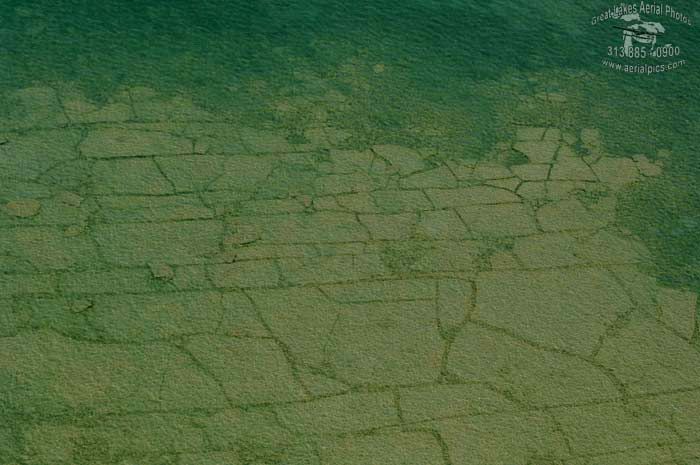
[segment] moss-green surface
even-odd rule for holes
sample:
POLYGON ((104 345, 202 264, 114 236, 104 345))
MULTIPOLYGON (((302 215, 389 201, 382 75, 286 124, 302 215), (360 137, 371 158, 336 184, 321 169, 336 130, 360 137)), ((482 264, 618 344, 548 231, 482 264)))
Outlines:
MULTIPOLYGON (((699 76, 693 60, 683 69, 651 76, 626 75, 601 67, 599 53, 615 35, 589 21, 609 4, 431 2, 368 1, 152 2, 147 6, 114 2, 3 2, 0 89, 0 465, 467 464, 540 465, 700 464, 700 341, 697 294, 700 290, 700 165, 697 154, 699 76)), ((689 52, 698 39, 695 27, 683 27, 672 38, 689 52)), ((700 23, 692 3, 674 5, 700 23)))

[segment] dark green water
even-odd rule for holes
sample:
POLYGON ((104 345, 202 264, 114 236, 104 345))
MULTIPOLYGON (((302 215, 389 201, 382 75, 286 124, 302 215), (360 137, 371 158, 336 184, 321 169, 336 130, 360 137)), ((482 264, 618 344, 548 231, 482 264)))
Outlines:
MULTIPOLYGON (((644 154, 653 158, 659 149, 669 149, 673 155, 662 179, 648 182, 626 194, 621 219, 641 236, 656 255, 659 275, 670 284, 700 288, 700 211, 698 143, 700 107, 697 96, 700 80, 694 53, 698 45, 700 16, 693 2, 676 2, 675 7, 690 14, 694 27, 678 26, 672 40, 683 48, 690 63, 682 69, 647 76, 629 75, 602 68, 600 53, 617 33, 607 24, 591 26, 591 18, 611 5, 607 2, 509 2, 437 1, 303 0, 123 2, 49 1, 24 2, 9 0, 0 5, 0 78, 0 90, 6 91, 35 84, 76 87, 96 102, 105 101, 122 86, 144 85, 170 95, 186 95, 205 108, 251 124, 277 124, 293 129, 305 126, 316 108, 326 111, 328 123, 355 130, 358 145, 390 141, 420 145, 435 144, 450 156, 477 158, 513 130, 514 124, 551 125, 567 128, 599 127, 610 153, 622 155, 644 154), (520 105, 522 97, 557 91, 569 96, 566 106, 544 101, 534 106, 520 105), (274 111, 276 102, 295 100, 294 110, 284 114, 274 111), (347 98, 342 105, 327 102, 324 97, 334 90, 347 98)), ((11 99, 3 97, 0 114, 18 112, 11 99)))

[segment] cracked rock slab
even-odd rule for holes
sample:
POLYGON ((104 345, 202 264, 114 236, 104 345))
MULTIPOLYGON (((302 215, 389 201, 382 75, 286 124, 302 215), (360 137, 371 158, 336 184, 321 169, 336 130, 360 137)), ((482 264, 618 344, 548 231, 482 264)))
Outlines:
POLYGON ((456 336, 448 355, 447 370, 465 382, 479 382, 498 387, 499 392, 507 393, 510 399, 529 406, 545 407, 563 404, 592 402, 598 400, 614 400, 619 398, 621 394, 617 386, 602 369, 577 357, 560 353, 555 350, 547 350, 516 336, 504 334, 503 330, 470 323, 456 336))
POLYGON ((192 153, 192 142, 188 139, 163 132, 121 128, 106 128, 91 131, 80 145, 80 150, 87 158, 106 158, 163 155, 192 153))
POLYGON ((523 272, 491 272, 481 274, 477 280, 477 293, 475 315, 476 319, 518 335, 530 341, 554 348, 563 349, 583 355, 591 353, 608 326, 621 315, 631 310, 632 304, 624 291, 615 281, 609 271, 582 269, 523 272))

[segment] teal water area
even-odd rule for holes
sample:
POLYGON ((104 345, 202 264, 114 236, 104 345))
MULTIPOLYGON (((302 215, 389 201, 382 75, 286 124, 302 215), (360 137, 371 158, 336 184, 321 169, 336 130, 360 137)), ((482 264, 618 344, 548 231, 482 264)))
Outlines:
POLYGON ((693 26, 667 21, 668 37, 681 47, 689 64, 671 72, 642 75, 615 72, 600 65, 607 46, 616 44, 620 35, 607 21, 593 26, 590 19, 613 5, 607 2, 495 2, 404 0, 310 0, 97 2, 68 0, 62 2, 5 0, 0 7, 0 92, 0 118, 21 111, 7 92, 32 85, 69 86, 80 90, 97 103, 105 101, 123 86, 147 86, 167 95, 184 95, 205 108, 250 125, 282 125, 294 132, 320 118, 330 125, 352 129, 357 146, 379 141, 438 146, 447 156, 480 158, 519 124, 601 129, 608 153, 624 156, 643 154, 653 159, 660 149, 672 152, 664 177, 630 189, 621 205, 620 219, 642 238, 655 254, 658 274, 667 284, 700 288, 700 214, 698 141, 700 108, 697 95, 700 84, 697 59, 700 15, 694 2, 675 2, 675 8, 688 14, 693 26), (566 103, 527 99, 544 92, 567 95, 566 103), (281 102, 292 105, 287 112, 276 111, 281 102), (328 95, 343 95, 342 103, 328 99, 328 95))

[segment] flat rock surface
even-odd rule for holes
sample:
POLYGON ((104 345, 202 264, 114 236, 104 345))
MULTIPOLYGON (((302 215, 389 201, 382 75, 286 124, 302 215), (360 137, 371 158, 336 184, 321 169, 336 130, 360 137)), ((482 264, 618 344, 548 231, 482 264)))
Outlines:
MULTIPOLYGON (((663 175, 659 164, 596 152, 602 136, 590 127, 575 133, 555 127, 518 127, 496 147, 520 156, 518 164, 436 157, 438 149, 378 142, 356 150, 341 145, 353 129, 315 128, 294 139, 282 128, 255 128, 219 120, 182 98, 159 101, 156 91, 135 87, 128 98, 117 96, 102 110, 73 99, 66 103, 65 116, 42 117, 40 128, 13 133, 0 170, 0 454, 1 464, 383 464, 679 464, 699 450, 700 360, 697 343, 697 294, 664 287, 646 272, 651 256, 639 239, 615 223, 618 193, 627 185, 663 175), (160 117, 176 111, 178 124, 132 121, 134 114, 160 117)), ((29 89, 24 97, 47 101, 50 93, 29 89)), ((554 105, 567 101, 562 93, 541 97, 554 105)))

